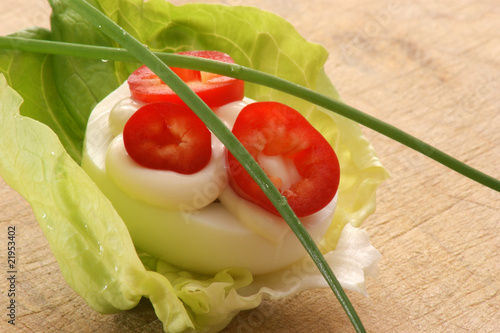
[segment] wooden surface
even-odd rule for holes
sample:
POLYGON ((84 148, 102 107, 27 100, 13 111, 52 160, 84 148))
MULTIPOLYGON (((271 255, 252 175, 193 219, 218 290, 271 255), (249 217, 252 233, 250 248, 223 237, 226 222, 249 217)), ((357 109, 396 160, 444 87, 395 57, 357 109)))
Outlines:
MULTIPOLYGON (((353 1, 309 0, 249 1, 228 0, 212 2, 253 5, 275 12, 290 21, 309 40, 323 44, 331 54, 325 69, 347 103, 406 131, 495 177, 500 179, 500 7, 497 0, 425 1, 353 1)), ((348 293, 368 332, 500 332, 500 213, 500 194, 475 183, 375 132, 363 129, 393 177, 379 189, 377 212, 364 223, 374 244, 383 254, 378 280, 368 280, 369 298, 348 293)), ((27 204, 2 182, 0 188, 0 288, 0 331, 27 332, 161 332, 161 326, 147 301, 130 311, 106 316, 95 313, 65 284, 52 254, 27 204), (6 230, 9 225, 16 225, 19 263, 17 327, 13 330, 6 325, 6 230)), ((313 290, 276 302, 265 302, 257 309, 241 313, 224 332, 349 332, 353 329, 330 290, 313 290)), ((49 6, 42 0, 2 1, 0 5, 0 34, 4 34, 33 25, 48 26, 49 6)))

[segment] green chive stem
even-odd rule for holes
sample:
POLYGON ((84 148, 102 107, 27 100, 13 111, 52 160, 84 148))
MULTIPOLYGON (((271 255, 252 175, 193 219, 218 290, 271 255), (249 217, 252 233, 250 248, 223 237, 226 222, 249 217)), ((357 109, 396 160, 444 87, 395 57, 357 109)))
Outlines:
MULTIPOLYGON (((222 63, 211 60, 158 52, 156 56, 170 66, 200 70, 219 74, 266 86, 298 97, 357 122, 362 125, 386 136, 434 160, 466 177, 494 190, 500 193, 500 181, 470 166, 417 138, 389 124, 352 107, 312 90, 272 75, 239 65, 222 63)), ((42 53, 119 61, 137 61, 137 58, 125 49, 40 40, 35 40, 16 37, 0 37, 0 48, 42 53)))
POLYGON ((292 210, 261 168, 241 144, 203 101, 164 63, 154 54, 124 30, 84 0, 69 0, 70 5, 92 24, 118 43, 127 49, 142 63, 153 70, 204 122, 209 129, 214 133, 245 168, 266 194, 293 230, 316 264, 342 305, 357 332, 366 332, 353 307, 320 251, 292 210))

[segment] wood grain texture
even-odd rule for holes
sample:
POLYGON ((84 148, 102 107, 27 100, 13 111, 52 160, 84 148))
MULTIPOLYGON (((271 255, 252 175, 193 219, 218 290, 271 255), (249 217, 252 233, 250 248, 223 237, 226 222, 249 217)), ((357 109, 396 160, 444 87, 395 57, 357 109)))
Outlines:
MULTIPOLYGON (((323 45, 331 52, 325 69, 345 102, 408 132, 444 151, 495 177, 500 179, 500 7, 497 0, 425 1, 383 1, 295 0, 263 1, 226 0, 204 2, 251 5, 277 13, 289 21, 309 40, 323 45)), ((348 293, 368 332, 495 332, 500 330, 500 235, 500 194, 479 185, 371 130, 363 129, 393 177, 379 189, 377 211, 364 223, 374 244, 383 254, 379 279, 367 281, 370 298, 348 293)), ((6 231, 8 224, 18 227, 19 264, 17 325, 14 329, 5 323, 5 310, 1 310, 0 331, 19 332, 161 332, 161 326, 147 300, 134 309, 115 315, 101 315, 94 312, 66 285, 45 239, 27 203, 2 182, 0 188, 0 308, 4 309, 5 293, 6 231)), ((352 328, 331 290, 313 290, 276 302, 266 301, 256 309, 241 313, 224 332, 351 332, 352 328)), ((33 25, 48 26, 49 6, 42 0, 20 0, 0 2, 0 31, 2 35, 33 25)), ((179 4, 189 1, 173 1, 179 4)))

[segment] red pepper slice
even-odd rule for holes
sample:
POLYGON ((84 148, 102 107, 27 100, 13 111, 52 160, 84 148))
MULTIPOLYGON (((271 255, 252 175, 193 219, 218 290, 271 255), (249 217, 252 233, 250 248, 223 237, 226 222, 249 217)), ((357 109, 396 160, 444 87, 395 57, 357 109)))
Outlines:
MULTIPOLYGON (((293 164, 301 177, 288 188, 283 188, 281 179, 279 174, 271 174, 263 168, 276 186, 287 199, 290 206, 298 217, 310 215, 324 208, 334 197, 338 189, 340 170, 338 159, 333 149, 323 136, 297 111, 283 104, 275 102, 258 102, 246 106, 239 114, 232 130, 233 133, 259 164, 259 157, 266 156, 279 156, 293 164)), ((229 172, 230 185, 239 196, 250 201, 275 214, 280 215, 277 210, 259 187, 232 154, 228 152, 227 161, 229 172)))
POLYGON ((212 155, 211 134, 203 122, 197 117, 193 111, 186 106, 172 103, 158 102, 145 105, 135 112, 126 123, 123 133, 123 138, 126 151, 133 160, 142 166, 153 169, 168 170, 183 174, 193 174, 204 168, 208 163, 212 155))
MULTIPOLYGON (((178 68, 172 67, 171 69, 211 108, 218 107, 234 101, 243 99, 244 95, 244 81, 216 74, 187 69, 178 68)), ((158 102, 168 102, 185 105, 185 103, 157 76, 146 66, 142 66, 131 74, 128 79, 129 87, 133 98, 147 103, 158 102)), ((186 51, 178 54, 211 59, 227 63, 234 63, 233 59, 228 55, 224 53, 216 51, 186 51)))

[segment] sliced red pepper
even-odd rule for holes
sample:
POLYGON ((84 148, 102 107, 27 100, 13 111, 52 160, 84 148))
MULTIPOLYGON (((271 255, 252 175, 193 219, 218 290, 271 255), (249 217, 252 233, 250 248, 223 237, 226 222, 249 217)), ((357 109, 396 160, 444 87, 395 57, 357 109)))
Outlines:
MULTIPOLYGON (((283 104, 275 102, 260 102, 247 105, 238 116, 232 130, 234 134, 258 163, 261 155, 274 156, 280 155, 285 160, 292 161, 300 177, 288 188, 282 188, 282 182, 279 174, 271 174, 263 168, 276 186, 287 199, 290 206, 298 217, 310 215, 324 208, 334 197, 338 188, 340 171, 338 159, 333 149, 323 136, 297 111, 283 104)), ((230 152, 227 156, 230 184, 239 196, 248 200, 277 215, 280 215, 265 194, 230 152)))
MULTIPOLYGON (((221 75, 193 70, 172 67, 171 69, 211 108, 218 107, 234 101, 242 100, 244 96, 244 81, 221 75)), ((163 81, 146 66, 142 66, 130 75, 128 79, 128 83, 133 98, 147 103, 158 102, 170 102, 180 104, 185 104, 163 81)), ((210 59, 228 63, 234 63, 233 59, 228 55, 224 53, 216 51, 186 51, 178 54, 210 59)))
POLYGON ((145 105, 135 112, 126 123, 123 133, 123 138, 126 151, 133 160, 142 166, 153 169, 168 170, 183 174, 193 174, 204 168, 208 163, 212 155, 211 140, 211 134, 203 122, 197 117, 193 111, 186 106, 172 103, 158 102, 145 105))

